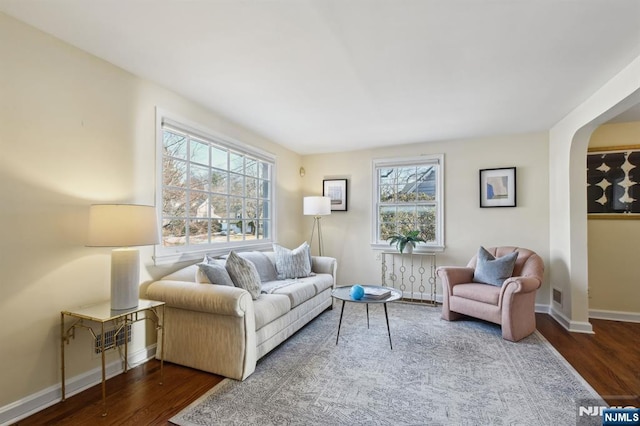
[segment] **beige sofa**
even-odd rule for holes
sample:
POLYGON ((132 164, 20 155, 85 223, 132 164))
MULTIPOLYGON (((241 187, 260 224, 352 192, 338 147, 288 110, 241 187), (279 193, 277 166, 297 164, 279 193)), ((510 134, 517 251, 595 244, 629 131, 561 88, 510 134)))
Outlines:
MULTIPOLYGON (((247 290, 236 287, 210 284, 198 271, 198 265, 191 265, 149 285, 146 294, 146 298, 166 302, 164 360, 235 379, 243 380, 253 373, 257 361, 326 309, 332 306, 331 290, 335 287, 337 262, 335 258, 313 256, 312 261, 312 277, 263 282, 263 289, 269 289, 270 294, 262 294, 254 301, 247 290)), ((275 277, 275 256, 273 252, 263 252, 269 261, 258 267, 261 277, 275 277)), ((158 348, 162 342, 158 332, 158 348)))

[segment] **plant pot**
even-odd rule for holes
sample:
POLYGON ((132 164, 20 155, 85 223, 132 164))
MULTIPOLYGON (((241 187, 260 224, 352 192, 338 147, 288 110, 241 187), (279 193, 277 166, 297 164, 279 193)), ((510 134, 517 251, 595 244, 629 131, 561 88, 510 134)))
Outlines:
POLYGON ((409 244, 406 244, 402 253, 411 254, 413 253, 414 247, 412 244, 408 243, 409 244))

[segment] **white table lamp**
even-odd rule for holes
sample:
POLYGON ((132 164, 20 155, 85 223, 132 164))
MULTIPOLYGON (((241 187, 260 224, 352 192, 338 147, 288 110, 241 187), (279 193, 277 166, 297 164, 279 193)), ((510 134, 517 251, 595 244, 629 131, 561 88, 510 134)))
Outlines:
POLYGON ((90 206, 88 246, 95 247, 117 247, 112 251, 111 264, 111 310, 123 310, 137 307, 139 298, 140 261, 139 250, 131 247, 158 244, 159 240, 156 211, 154 206, 114 204, 103 204, 90 206))
POLYGON ((303 198, 303 214, 314 216, 314 222, 312 230, 311 237, 309 244, 311 247, 313 239, 316 227, 318 231, 319 255, 323 256, 323 247, 320 218, 324 215, 331 215, 331 197, 315 196, 309 196, 303 198))

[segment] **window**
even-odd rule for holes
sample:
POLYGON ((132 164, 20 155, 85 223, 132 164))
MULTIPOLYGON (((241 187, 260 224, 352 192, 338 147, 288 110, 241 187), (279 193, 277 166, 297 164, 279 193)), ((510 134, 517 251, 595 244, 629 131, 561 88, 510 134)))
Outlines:
POLYGON ((412 230, 419 230, 422 238, 427 241, 426 245, 429 250, 440 250, 444 248, 443 181, 444 155, 433 155, 408 158, 374 160, 373 164, 374 186, 373 227, 372 247, 380 249, 390 248, 386 238, 396 233, 402 233, 412 230))
POLYGON ((160 118, 159 156, 161 173, 158 204, 161 209, 161 241, 156 251, 156 258, 195 259, 205 253, 226 253, 231 248, 244 248, 259 249, 271 246, 271 239, 274 231, 273 214, 273 181, 275 161, 272 156, 256 149, 175 121, 164 116, 160 118))

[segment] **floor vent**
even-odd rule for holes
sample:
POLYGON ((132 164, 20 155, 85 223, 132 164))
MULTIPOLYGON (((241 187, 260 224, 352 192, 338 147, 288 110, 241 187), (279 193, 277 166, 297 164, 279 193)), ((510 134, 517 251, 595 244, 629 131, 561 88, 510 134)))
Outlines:
POLYGON ((562 305, 562 294, 561 290, 554 288, 553 289, 553 301, 558 304, 561 305, 562 305))
MULTIPOLYGON (((116 336, 116 329, 107 331, 105 333, 105 350, 112 349, 124 345, 125 341, 125 330, 123 327, 116 336)), ((96 335, 94 349, 96 355, 101 353, 101 334, 96 335)), ((126 342, 131 343, 131 325, 127 325, 126 328, 127 328, 126 332, 128 338, 126 342)))

